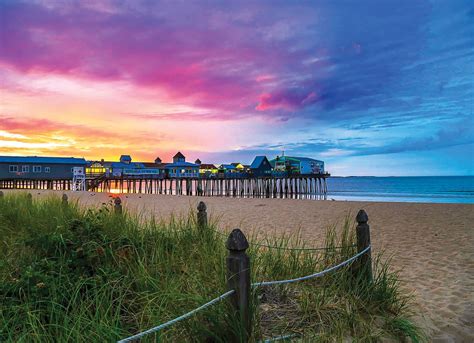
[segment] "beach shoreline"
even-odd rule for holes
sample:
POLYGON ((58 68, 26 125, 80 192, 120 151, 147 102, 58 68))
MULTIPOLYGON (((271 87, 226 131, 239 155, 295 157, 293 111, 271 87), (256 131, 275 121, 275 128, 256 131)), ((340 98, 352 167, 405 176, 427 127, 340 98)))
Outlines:
MULTIPOLYGON (((248 235, 291 235, 298 231, 307 245, 320 246, 326 228, 343 222, 346 217, 353 221, 358 210, 363 208, 368 213, 374 256, 383 251, 386 257, 391 257, 393 269, 399 271, 404 291, 414 294, 417 321, 425 328, 430 337, 430 342, 474 342, 474 309, 472 297, 474 290, 474 204, 448 204, 424 203, 328 201, 285 199, 208 197, 134 194, 121 194, 124 207, 129 211, 166 218, 172 214, 185 216, 191 211, 195 211, 199 201, 205 201, 211 220, 218 220, 219 228, 226 232, 236 227, 240 228, 248 235)), ((77 200, 84 206, 100 206, 111 201, 111 193, 65 192, 71 200, 77 200)), ((59 196, 64 192, 28 190, 35 197, 46 197, 54 194, 59 196)), ((2 191, 6 193, 15 191, 2 191)))

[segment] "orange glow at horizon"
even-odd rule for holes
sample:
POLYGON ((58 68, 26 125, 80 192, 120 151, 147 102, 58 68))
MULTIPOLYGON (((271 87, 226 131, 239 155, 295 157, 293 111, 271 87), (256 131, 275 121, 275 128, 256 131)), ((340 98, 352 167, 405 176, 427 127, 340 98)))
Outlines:
POLYGON ((26 87, 27 82, 31 79, 29 91, 7 90, 3 92, 0 107, 0 153, 6 155, 72 156, 85 158, 89 160, 106 160, 115 161, 123 154, 130 154, 135 161, 152 161, 158 156, 164 161, 170 161, 177 150, 199 152, 213 151, 219 143, 219 149, 230 149, 240 143, 246 132, 251 134, 257 130, 245 124, 245 120, 236 127, 232 121, 180 119, 183 114, 202 113, 207 109, 182 104, 165 94, 153 96, 148 92, 123 82, 106 82, 90 81, 64 76, 52 76, 33 74, 26 76, 10 71, 10 78, 15 78, 21 87, 26 87), (235 135, 222 136, 222 132, 235 132, 235 135))

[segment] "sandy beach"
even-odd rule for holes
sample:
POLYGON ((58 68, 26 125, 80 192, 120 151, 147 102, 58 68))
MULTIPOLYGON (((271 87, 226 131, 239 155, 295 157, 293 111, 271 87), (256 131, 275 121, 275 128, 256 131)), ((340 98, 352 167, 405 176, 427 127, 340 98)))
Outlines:
MULTIPOLYGON (((464 204, 437 204, 362 202, 273 199, 206 198, 194 197, 135 194, 121 195, 124 204, 129 210, 150 213, 165 217, 171 214, 186 214, 190 209, 194 210, 200 200, 206 201, 210 218, 218 219, 220 228, 225 231, 237 227, 248 233, 281 235, 299 231, 307 242, 320 243, 325 229, 329 226, 342 221, 350 213, 353 218, 359 209, 365 209, 368 214, 372 237, 373 253, 384 251, 386 256, 393 256, 392 266, 400 272, 404 289, 415 294, 415 308, 419 313, 417 321, 426 328, 432 342, 474 342, 474 205, 464 204)), ((110 200, 109 194, 93 193, 67 193, 71 198, 75 198, 85 205, 99 205, 110 200)), ((53 191, 31 191, 35 197, 49 196, 53 191)))

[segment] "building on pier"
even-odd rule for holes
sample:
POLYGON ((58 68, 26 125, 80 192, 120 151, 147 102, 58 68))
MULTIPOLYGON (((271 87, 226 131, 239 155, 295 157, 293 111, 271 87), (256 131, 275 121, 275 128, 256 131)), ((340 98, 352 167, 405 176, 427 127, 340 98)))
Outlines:
POLYGON ((249 165, 245 165, 241 163, 237 162, 230 163, 236 168, 237 171, 242 173, 243 172, 247 172, 250 166, 249 165))
POLYGON ((242 178, 247 177, 249 176, 248 171, 241 163, 233 162, 235 163, 226 164, 222 164, 219 168, 219 170, 218 177, 223 178, 242 178))
POLYGON ((165 165, 159 157, 156 158, 154 162, 132 162, 132 157, 129 155, 121 155, 119 162, 105 161, 103 159, 99 161, 89 161, 86 168, 86 174, 87 178, 92 179, 104 176, 108 177, 111 176, 119 177, 128 175, 133 176, 140 176, 163 177, 166 175, 166 171, 165 165))
POLYGON ((75 167, 80 168, 84 171, 87 163, 84 158, 60 157, 40 157, 34 156, 30 157, 12 156, 0 156, 0 179, 18 179, 41 180, 66 179, 73 179, 73 171, 75 167))
POLYGON ((103 175, 107 173, 106 165, 104 160, 100 160, 102 161, 88 161, 86 167, 86 176, 90 178, 98 177, 103 175))
POLYGON ((226 174, 229 173, 233 173, 238 172, 238 171, 234 165, 230 164, 221 164, 219 168, 219 170, 226 174))
POLYGON ((155 162, 144 162, 140 163, 142 164, 144 168, 144 173, 141 175, 152 175, 155 177, 163 178, 166 177, 167 173, 166 164, 164 163, 159 163, 155 162))
POLYGON ((274 172, 286 172, 290 175, 295 174, 305 175, 312 174, 324 174, 324 162, 322 161, 306 157, 277 156, 276 158, 270 161, 274 172))
POLYGON ((169 177, 184 178, 188 178, 192 177, 195 178, 199 177, 200 166, 198 164, 187 162, 185 160, 185 156, 179 151, 173 158, 173 163, 169 163, 165 165, 166 170, 169 177))
POLYGON ((199 164, 199 172, 200 176, 205 177, 210 177, 215 176, 218 172, 218 168, 217 166, 213 164, 208 164, 203 163, 199 164))
POLYGON ((166 173, 166 169, 164 165, 159 158, 155 159, 155 162, 147 163, 149 162, 132 162, 132 159, 130 155, 122 155, 119 162, 105 162, 103 163, 109 166, 105 167, 106 170, 106 176, 123 177, 142 177, 161 178, 165 177, 166 173))
POLYGON ((121 155, 119 161, 121 162, 119 163, 127 164, 131 164, 132 160, 132 159, 130 155, 121 155))
POLYGON ((124 164, 120 162, 115 162, 117 163, 112 163, 112 176, 119 176, 128 177, 126 176, 135 177, 147 176, 150 177, 164 177, 165 173, 165 169, 160 168, 157 164, 151 163, 133 162, 129 164, 124 164))
POLYGON ((256 156, 249 168, 250 170, 250 175, 256 177, 258 177, 271 176, 272 168, 272 167, 266 156, 256 156))

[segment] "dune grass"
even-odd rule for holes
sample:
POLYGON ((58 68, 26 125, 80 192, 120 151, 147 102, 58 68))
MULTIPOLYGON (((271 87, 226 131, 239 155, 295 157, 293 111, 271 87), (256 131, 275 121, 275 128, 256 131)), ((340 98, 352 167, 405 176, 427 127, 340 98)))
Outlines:
MULTIPOLYGON (((34 201, 22 194, 10 194, 0 198, 0 342, 113 342, 174 318, 226 292, 225 234, 219 233, 214 223, 204 230, 198 228, 192 214, 185 218, 170 218, 160 221, 131 214, 115 215, 110 205, 85 210, 76 204, 63 205, 58 197, 34 201)), ((320 278, 289 285, 257 288, 253 294, 252 309, 254 320, 251 341, 286 334, 294 334, 294 342, 331 342, 349 339, 362 342, 376 342, 382 338, 409 339, 413 342, 425 341, 424 335, 411 319, 410 298, 400 290, 398 276, 389 270, 387 262, 374 258, 374 281, 370 283, 355 279, 352 268, 347 267, 320 278)), ((354 228, 349 219, 341 227, 328 229, 324 243, 326 250, 317 252, 301 250, 291 251, 252 244, 248 250, 252 265, 252 282, 299 277, 322 270, 354 255, 354 228)), ((142 342, 229 342, 238 328, 227 301, 223 301, 190 318, 155 334, 145 337, 142 342)), ((251 236, 248 241, 282 248, 304 245, 302 240, 297 236, 260 239, 251 236)))

